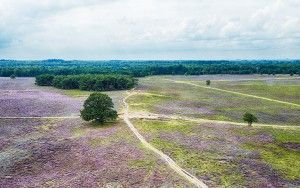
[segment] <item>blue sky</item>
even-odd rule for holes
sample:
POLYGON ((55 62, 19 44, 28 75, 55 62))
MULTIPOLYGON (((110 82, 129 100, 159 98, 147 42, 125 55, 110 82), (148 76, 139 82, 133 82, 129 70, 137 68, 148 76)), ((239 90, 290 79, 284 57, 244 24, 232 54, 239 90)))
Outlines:
POLYGON ((300 0, 294 0, 169 0, 41 0, 0 0, 0 59, 43 59, 52 58, 75 59, 286 59, 300 59, 300 0))

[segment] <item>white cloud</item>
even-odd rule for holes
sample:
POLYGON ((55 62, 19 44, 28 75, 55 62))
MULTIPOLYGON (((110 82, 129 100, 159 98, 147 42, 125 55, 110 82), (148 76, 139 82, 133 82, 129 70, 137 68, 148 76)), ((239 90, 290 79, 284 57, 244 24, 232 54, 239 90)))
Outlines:
POLYGON ((80 59, 122 59, 131 58, 135 59, 146 58, 156 59, 161 58, 165 59, 188 58, 210 59, 229 58, 300 58, 298 51, 300 51, 300 3, 296 0, 238 0, 234 1, 228 0, 221 1, 217 0, 184 0, 88 0, 84 1, 74 0, 0 0, 0 58, 46 58, 50 57, 80 59))

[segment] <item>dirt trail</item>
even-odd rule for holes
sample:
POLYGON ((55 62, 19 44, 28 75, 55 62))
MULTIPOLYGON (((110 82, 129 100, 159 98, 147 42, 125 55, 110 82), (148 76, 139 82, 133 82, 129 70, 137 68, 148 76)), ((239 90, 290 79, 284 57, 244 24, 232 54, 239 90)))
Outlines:
MULTIPOLYGON (((170 115, 158 114, 146 112, 137 112, 139 113, 134 113, 129 115, 130 120, 131 119, 135 118, 140 119, 159 120, 167 119, 182 120, 191 121, 201 123, 210 123, 225 124, 229 124, 243 126, 248 126, 248 124, 246 123, 242 123, 229 121, 213 120, 199 118, 185 117, 187 116, 170 115)), ((300 126, 294 126, 271 124, 266 124, 256 123, 252 126, 255 127, 268 127, 282 129, 300 129, 300 126)))
POLYGON ((180 175, 192 183, 196 186, 202 188, 207 188, 208 186, 203 182, 194 176, 183 169, 179 166, 168 156, 156 148, 146 141, 144 137, 141 135, 130 121, 129 118, 128 105, 126 101, 126 99, 130 97, 132 94, 131 92, 128 96, 123 99, 123 102, 125 106, 125 110, 123 118, 126 123, 130 129, 137 137, 145 147, 151 150, 157 154, 163 159, 165 160, 170 167, 180 175))
POLYGON ((300 77, 279 77, 277 78, 256 78, 250 79, 244 78, 246 79, 231 80, 227 79, 223 79, 211 80, 215 82, 216 81, 224 82, 233 81, 261 81, 276 80, 291 80, 300 79, 300 77))
POLYGON ((76 119, 81 117, 79 116, 56 116, 40 117, 19 117, 15 116, 17 117, 0 117, 0 119, 76 119))
POLYGON ((289 105, 293 106, 300 107, 300 104, 299 104, 288 102, 278 100, 254 95, 242 93, 228 90, 221 89, 212 87, 204 86, 196 84, 186 81, 179 81, 170 79, 166 79, 164 80, 173 81, 171 82, 186 84, 194 86, 203 88, 208 89, 219 91, 230 93, 243 96, 250 97, 254 98, 261 99, 273 102, 281 103, 282 104, 289 105))

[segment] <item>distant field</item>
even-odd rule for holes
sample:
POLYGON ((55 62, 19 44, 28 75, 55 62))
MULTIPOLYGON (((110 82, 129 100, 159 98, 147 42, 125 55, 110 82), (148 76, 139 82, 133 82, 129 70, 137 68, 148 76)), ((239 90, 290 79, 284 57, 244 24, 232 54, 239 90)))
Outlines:
MULTIPOLYGON (((196 82, 196 77, 175 77, 148 77, 139 80, 139 88, 142 92, 130 99, 131 103, 131 108, 134 110, 149 111, 154 113, 175 114, 180 114, 191 117, 238 122, 242 122, 242 115, 247 111, 257 115, 260 123, 287 125, 299 125, 300 119, 300 108, 296 106, 283 104, 271 101, 248 97, 225 92, 208 89, 180 83, 176 83, 170 80, 179 80, 205 86, 205 80, 210 77, 204 77, 200 82, 201 75, 196 82)), ((260 96, 292 103, 299 104, 300 98, 299 78, 292 79, 289 77, 282 77, 289 79, 290 85, 281 84, 282 81, 278 82, 275 79, 276 85, 268 85, 260 80, 244 81, 239 80, 249 79, 249 75, 245 77, 237 76, 235 82, 231 76, 218 76, 220 77, 213 76, 211 87, 213 87, 249 94, 260 96), (230 80, 232 81, 213 81, 214 79, 230 80)), ((267 77, 269 83, 273 77, 267 77)))

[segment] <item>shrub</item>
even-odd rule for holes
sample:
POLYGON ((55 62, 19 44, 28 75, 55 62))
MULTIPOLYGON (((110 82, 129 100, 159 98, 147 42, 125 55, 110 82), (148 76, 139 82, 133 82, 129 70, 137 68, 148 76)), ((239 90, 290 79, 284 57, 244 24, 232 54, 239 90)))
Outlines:
POLYGON ((211 83, 211 81, 210 80, 206 80, 206 84, 208 87, 211 83))
POLYGON ((11 80, 12 79, 15 79, 17 77, 15 76, 17 75, 14 74, 10 75, 11 80))
POLYGON ((243 116, 243 120, 248 123, 249 127, 250 125, 251 127, 253 122, 258 122, 258 121, 257 117, 250 113, 246 112, 243 116))

